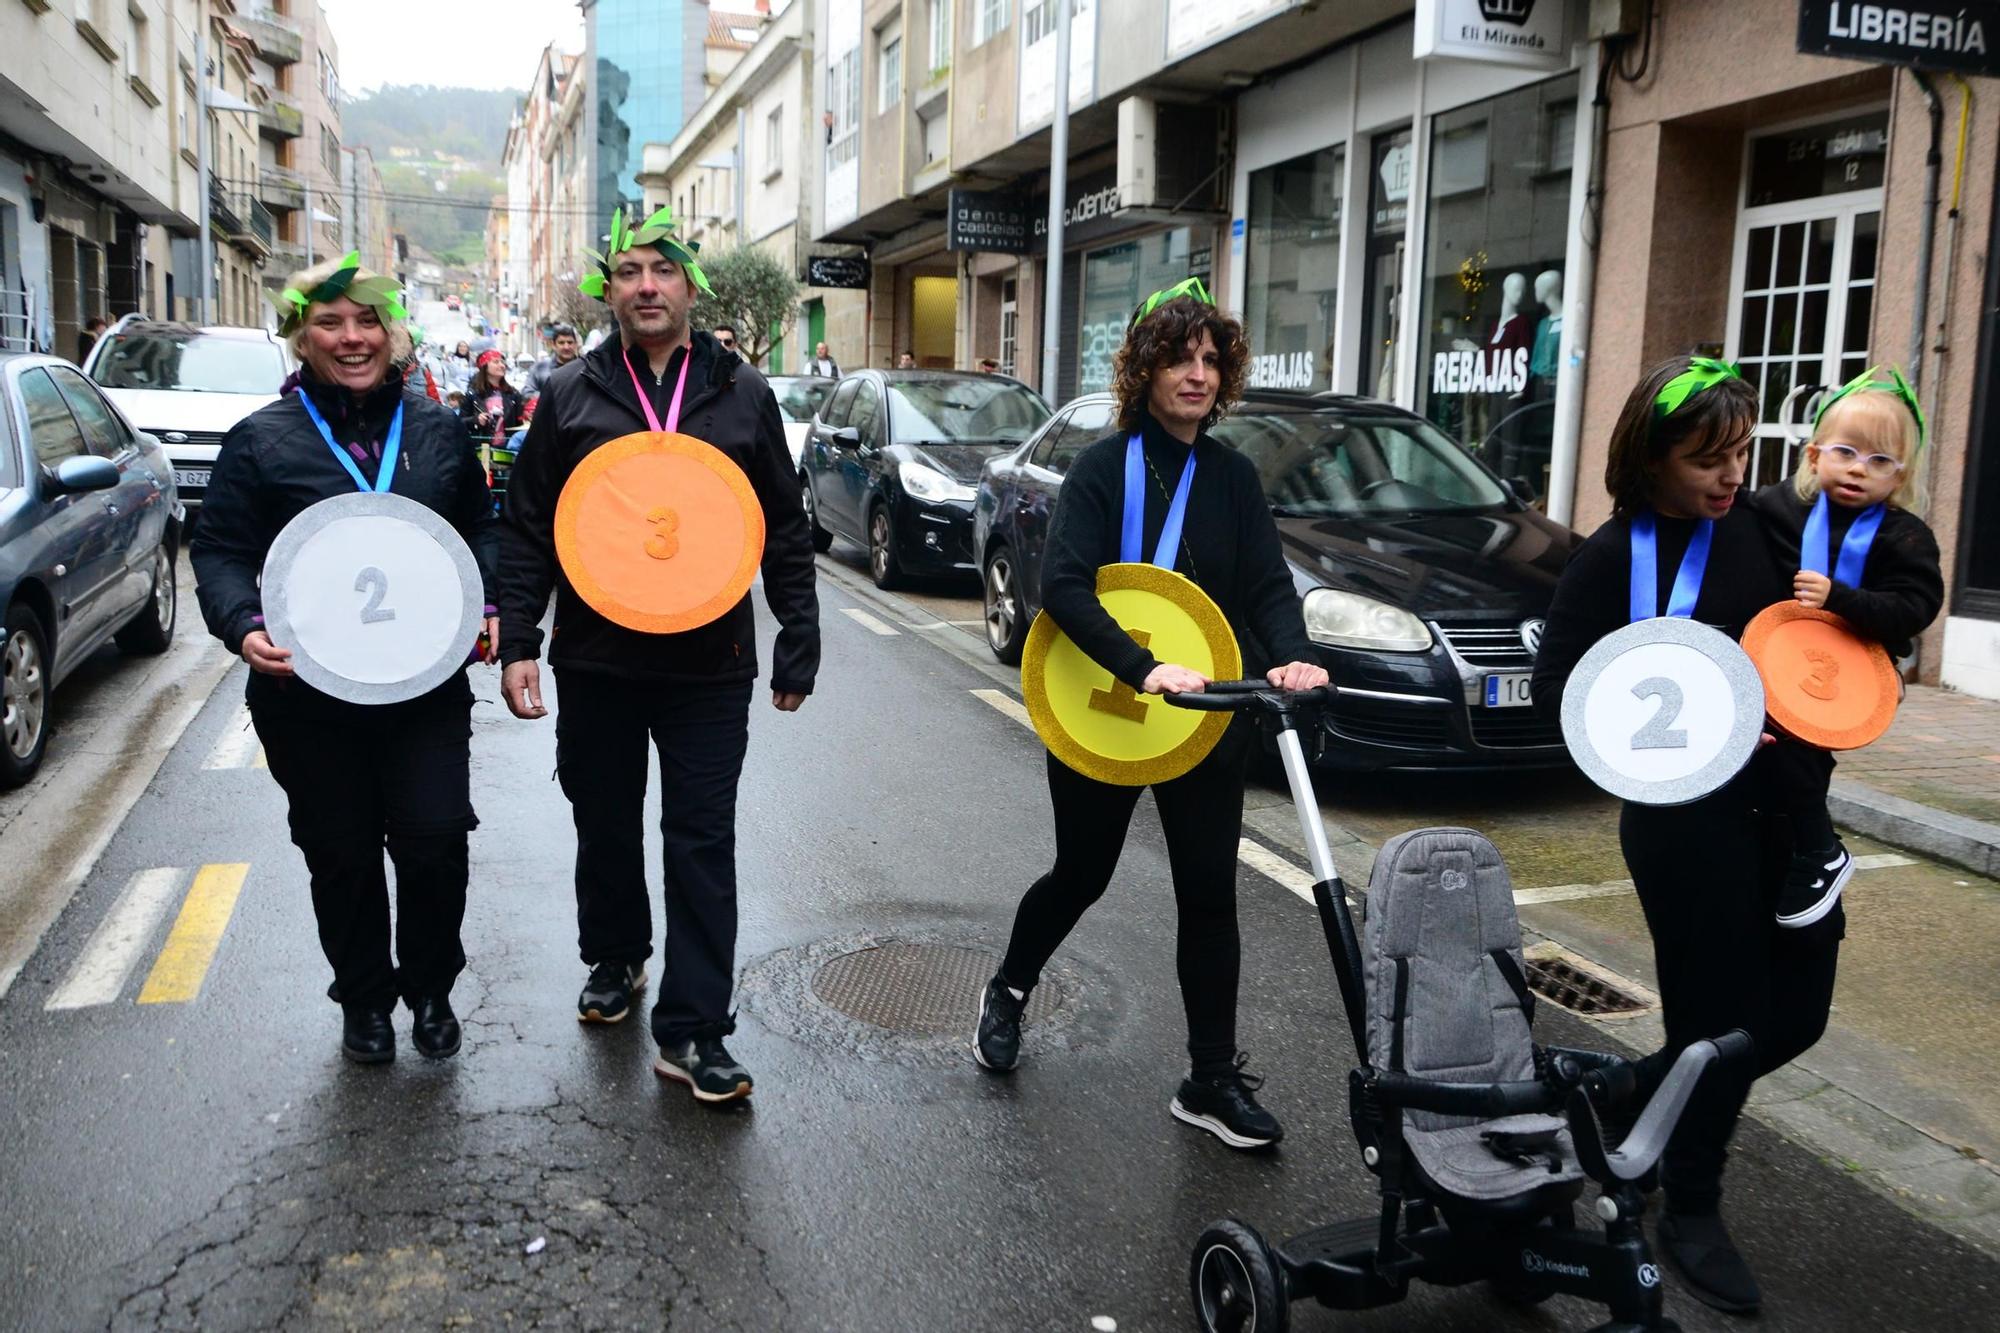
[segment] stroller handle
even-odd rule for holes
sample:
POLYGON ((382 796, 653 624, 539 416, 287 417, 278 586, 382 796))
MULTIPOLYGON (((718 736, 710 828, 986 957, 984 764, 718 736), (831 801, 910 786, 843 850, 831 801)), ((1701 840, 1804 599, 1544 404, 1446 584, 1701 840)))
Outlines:
POLYGON ((1266 679, 1252 679, 1209 682, 1201 692, 1168 693, 1162 696, 1170 705, 1200 711, 1242 711, 1253 709, 1274 713, 1286 713, 1301 707, 1325 703, 1330 693, 1330 687, 1322 686, 1300 691, 1287 691, 1271 685, 1266 679))

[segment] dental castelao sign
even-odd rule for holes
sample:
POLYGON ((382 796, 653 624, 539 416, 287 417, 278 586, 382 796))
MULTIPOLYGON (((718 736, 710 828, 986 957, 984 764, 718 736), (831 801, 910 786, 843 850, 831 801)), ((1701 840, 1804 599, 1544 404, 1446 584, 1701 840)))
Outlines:
POLYGON ((1414 56, 1419 59, 1446 58, 1505 64, 1554 71, 1565 69, 1571 65, 1568 0, 1416 0, 1414 56))
POLYGON ((1800 52, 1975 74, 2000 74, 2000 62, 1995 59, 1994 44, 2000 37, 2000 4, 1941 0, 1901 0, 1893 4, 1855 3, 1850 0, 1800 0, 1797 47, 1800 52))

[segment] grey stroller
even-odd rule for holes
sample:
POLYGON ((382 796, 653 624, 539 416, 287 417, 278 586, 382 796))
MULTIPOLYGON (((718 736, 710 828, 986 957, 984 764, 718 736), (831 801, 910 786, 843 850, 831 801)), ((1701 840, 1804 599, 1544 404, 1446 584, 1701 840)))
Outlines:
POLYGON ((1616 1146, 1608 1142, 1599 1114, 1622 1120, 1636 1096, 1634 1067, 1619 1056, 1536 1046, 1530 1030, 1536 1001, 1526 979, 1511 884, 1499 852, 1481 835, 1468 829, 1424 829, 1395 837, 1380 850, 1371 878, 1360 938, 1328 848, 1297 725, 1297 713, 1320 703, 1318 690, 1290 695, 1249 680, 1212 684, 1204 694, 1167 696, 1181 707, 1256 711, 1273 725, 1317 878, 1315 896, 1359 1060, 1349 1077, 1349 1118, 1382 1200, 1378 1214, 1324 1226, 1274 1245, 1236 1219, 1215 1222, 1199 1238, 1191 1257, 1192 1298, 1202 1330, 1271 1333, 1287 1328, 1290 1301, 1310 1297, 1340 1310, 1370 1308, 1403 1300, 1413 1279, 1448 1286, 1484 1280, 1517 1303, 1567 1293, 1606 1304, 1612 1317, 1597 1333, 1636 1333, 1677 1328, 1663 1313, 1660 1275, 1642 1231, 1644 1188, 1705 1067, 1717 1059, 1748 1060, 1750 1037, 1737 1031, 1686 1047, 1616 1146), (1589 1181, 1597 1184, 1599 1229, 1578 1229, 1573 1208, 1589 1181))

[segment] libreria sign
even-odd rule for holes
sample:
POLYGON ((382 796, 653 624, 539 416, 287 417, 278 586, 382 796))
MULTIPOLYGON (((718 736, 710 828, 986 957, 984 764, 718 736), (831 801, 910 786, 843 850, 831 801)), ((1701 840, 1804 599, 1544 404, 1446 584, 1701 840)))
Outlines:
POLYGON ((1951 0, 1906 0, 1899 4, 1853 3, 1849 0, 1800 0, 1797 49, 1803 52, 1981 74, 2000 73, 1992 46, 2000 19, 2000 4, 1957 3, 1951 0))
POLYGON ((1955 14, 1916 12, 1896 7, 1870 4, 1843 4, 1836 1, 1830 5, 1828 36, 1967 54, 1985 54, 1988 49, 1984 24, 1978 17, 1968 18, 1962 9, 1955 14))

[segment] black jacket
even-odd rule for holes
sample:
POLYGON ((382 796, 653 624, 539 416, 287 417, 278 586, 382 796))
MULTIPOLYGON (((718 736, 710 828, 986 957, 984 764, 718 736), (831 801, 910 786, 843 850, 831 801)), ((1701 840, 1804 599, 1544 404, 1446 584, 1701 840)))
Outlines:
MULTIPOLYGON (((223 439, 189 550, 197 581, 197 596, 208 630, 237 655, 247 634, 263 625, 259 580, 268 550, 284 527, 303 510, 322 500, 356 491, 353 479, 329 449, 297 396, 310 391, 340 444, 361 443, 366 458, 356 463, 371 481, 378 475, 375 456, 397 404, 404 410, 400 455, 391 492, 428 506, 452 523, 469 545, 479 566, 487 605, 495 604, 498 532, 489 491, 453 412, 427 397, 406 393, 400 374, 393 371, 382 387, 357 406, 341 391, 306 377, 300 388, 244 417, 223 439)), ((289 687, 317 694, 301 681, 291 680, 289 687)))
MULTIPOLYGON (((1239 643, 1246 677, 1262 675, 1269 667, 1295 661, 1318 662, 1305 630, 1300 602, 1256 468, 1247 458, 1203 433, 1195 441, 1196 466, 1175 571, 1195 582, 1218 604, 1239 643)), ((1052 619, 1089 657, 1136 690, 1159 662, 1106 613, 1095 592, 1098 568, 1120 562, 1127 436, 1121 432, 1092 444, 1077 457, 1061 486, 1044 553, 1042 602, 1052 619)), ((1142 561, 1152 560, 1189 447, 1168 434, 1148 414, 1142 421, 1143 448, 1147 461, 1142 561)))
MULTIPOLYGON (((468 388, 457 411, 467 438, 476 444, 492 439, 494 427, 491 422, 483 429, 477 426, 478 417, 485 411, 486 400, 496 391, 489 389, 468 388)), ((525 407, 525 398, 508 383, 498 391, 502 399, 502 415, 504 426, 502 440, 522 423, 525 407)))
MULTIPOLYGON (((1893 657, 1909 656, 1913 639, 1933 622, 1944 606, 1940 553, 1933 533, 1919 516, 1893 506, 1887 508, 1863 569, 1862 587, 1856 588, 1834 581, 1824 608, 1848 621, 1860 634, 1884 645, 1893 657)), ((1756 492, 1751 507, 1764 522, 1766 534, 1784 571, 1800 569, 1803 531, 1814 504, 1800 500, 1789 479, 1756 492)), ((1861 511, 1829 503, 1830 562, 1836 562, 1841 543, 1861 511)))
MULTIPOLYGON (((499 605, 508 630, 501 639, 507 663, 539 657, 542 637, 537 627, 554 588, 557 614, 548 658, 554 667, 667 683, 734 683, 757 678, 754 616, 748 596, 709 625, 676 634, 646 634, 611 623, 582 600, 558 567, 553 524, 560 493, 579 461, 603 443, 649 429, 625 364, 622 339, 614 337, 551 374, 511 475, 502 528, 499 605)), ((724 452, 744 470, 762 506, 767 530, 762 566, 766 600, 778 624, 770 686, 781 693, 810 693, 820 658, 815 558, 775 397, 764 377, 704 332, 695 332, 679 428, 724 452)), ((683 353, 676 353, 661 384, 649 388, 657 413, 664 421, 683 353)), ((639 381, 654 379, 640 352, 639 381)))

